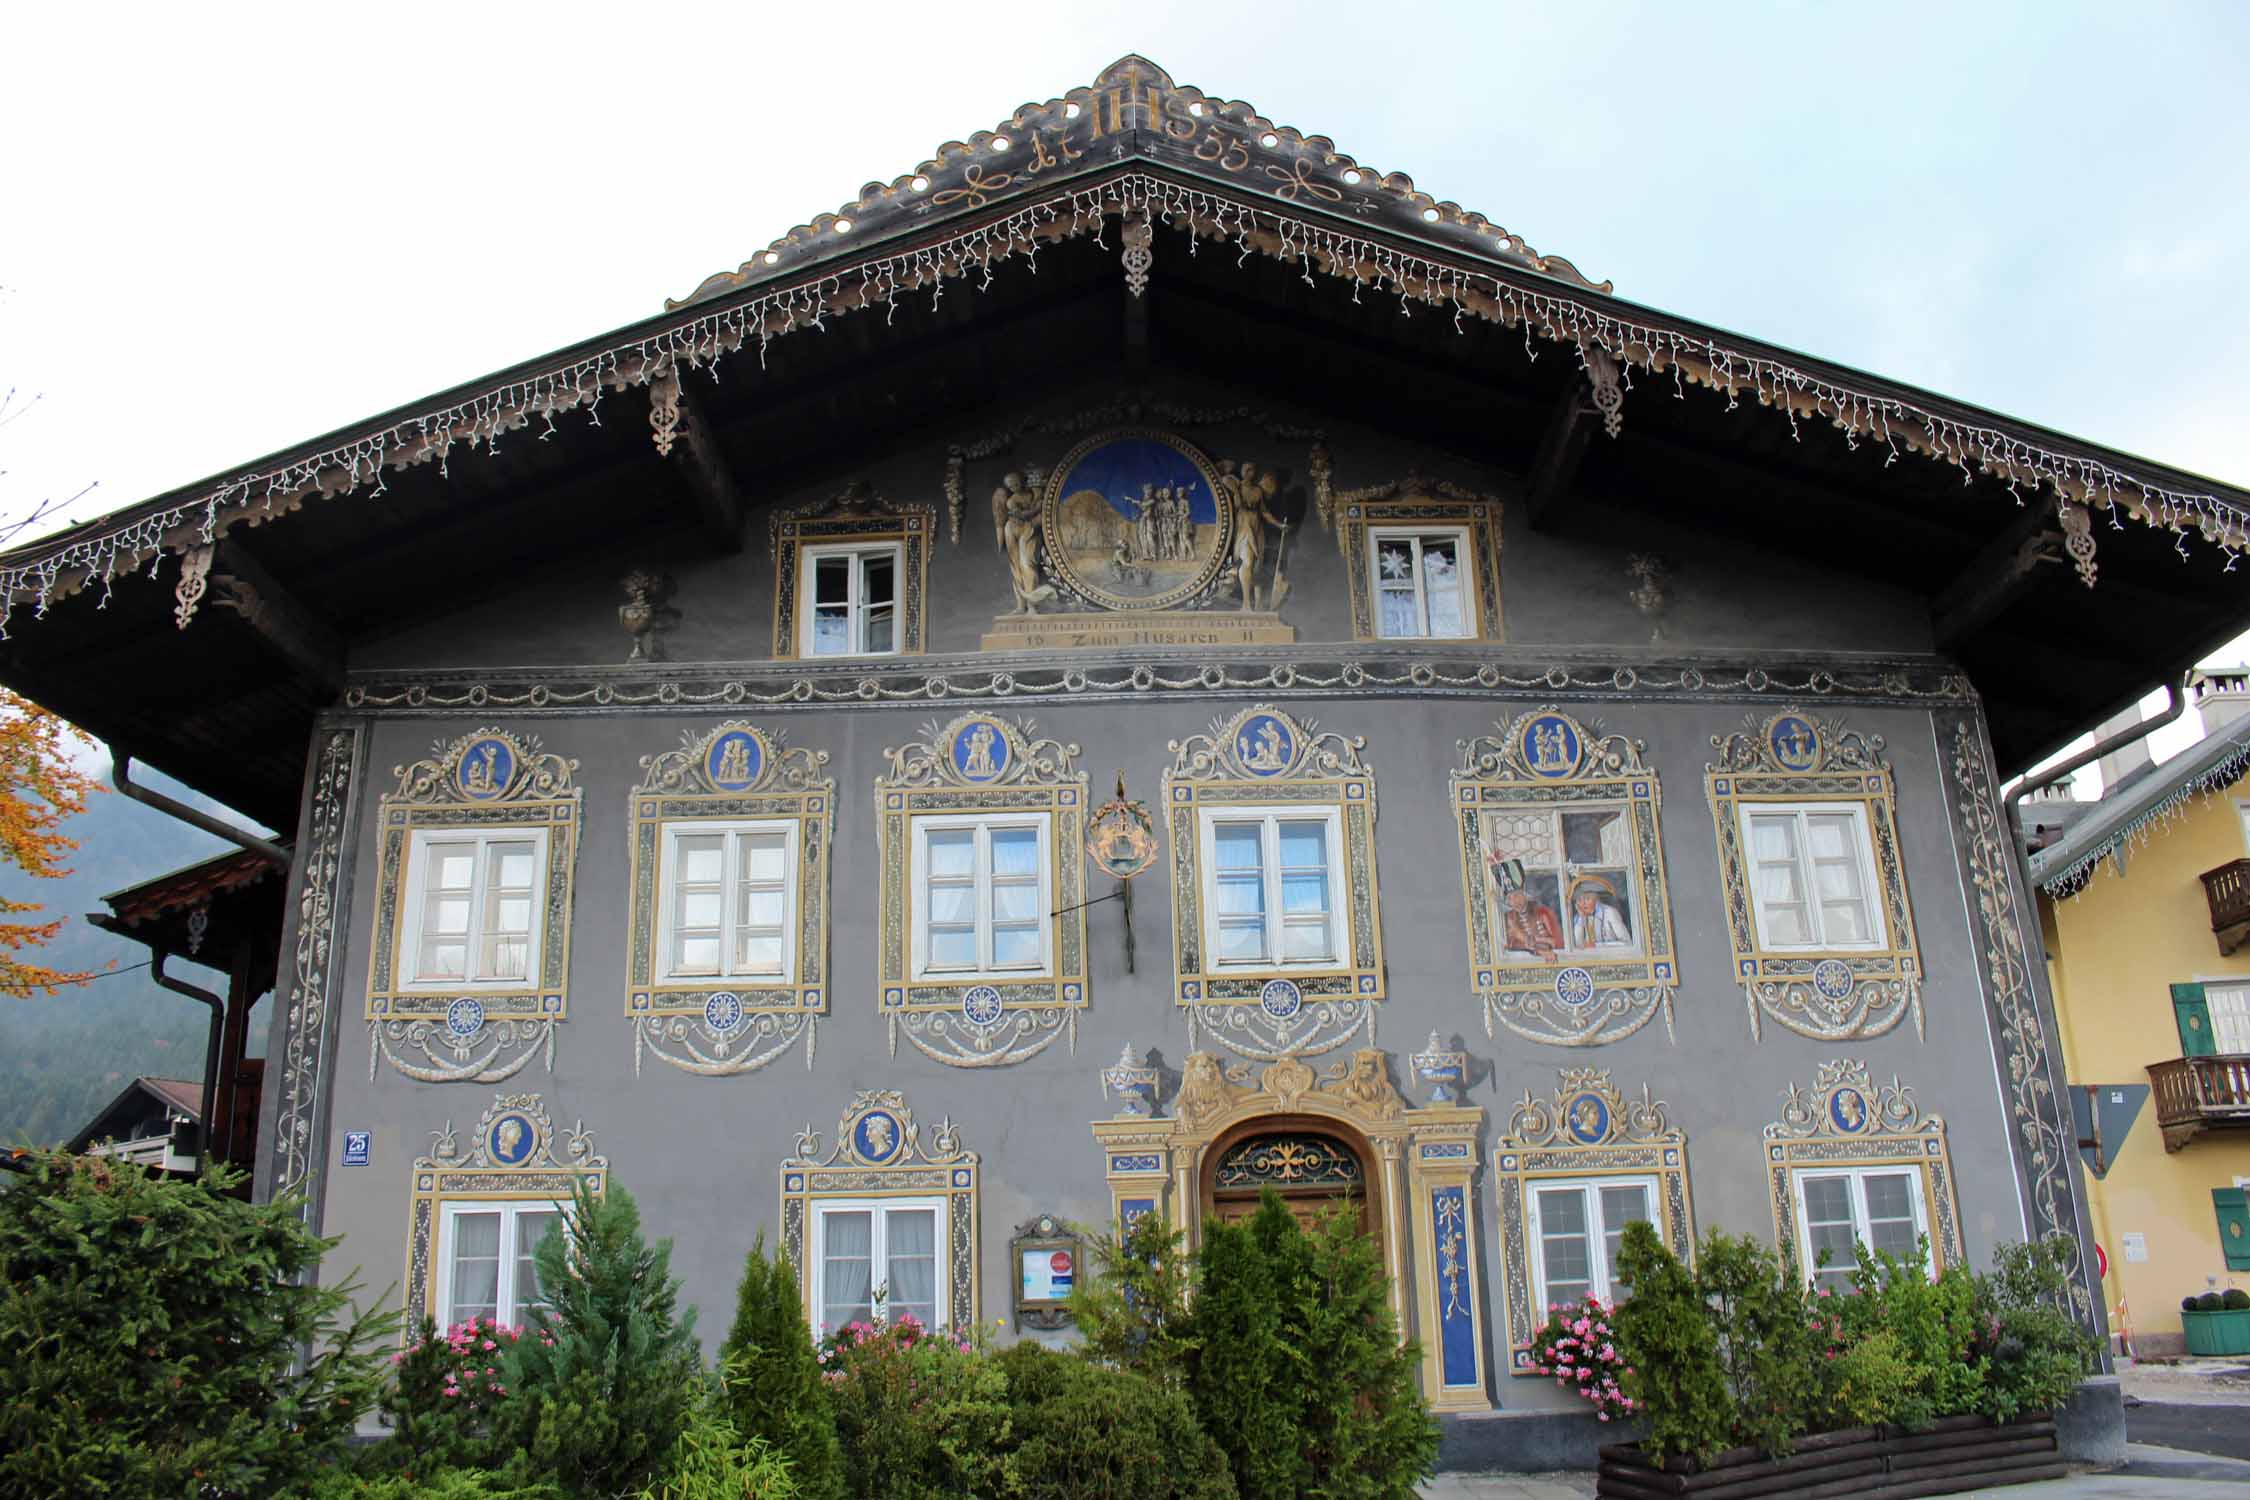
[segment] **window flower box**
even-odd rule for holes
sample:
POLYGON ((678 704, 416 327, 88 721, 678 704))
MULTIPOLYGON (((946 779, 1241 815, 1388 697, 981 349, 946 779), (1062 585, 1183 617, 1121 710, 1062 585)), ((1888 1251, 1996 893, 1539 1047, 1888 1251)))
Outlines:
POLYGON ((2250 1355, 2250 1308, 2213 1310, 2183 1310, 2181 1314, 2188 1354, 2196 1355, 2250 1355))
POLYGON ((1817 1494, 1828 1497, 1934 1495, 2055 1478, 2066 1473, 2051 1417, 2039 1416, 2004 1424, 1974 1415, 1944 1418, 1917 1432, 1890 1427, 1859 1427, 1800 1437, 1789 1457, 1773 1460, 1756 1448, 1728 1449, 1703 1466, 1675 1457, 1659 1463, 1648 1458, 1637 1443, 1600 1448, 1596 1496, 1627 1500, 1655 1500, 1671 1496, 1692 1496, 1696 1500, 1732 1500, 1788 1494, 1817 1494))

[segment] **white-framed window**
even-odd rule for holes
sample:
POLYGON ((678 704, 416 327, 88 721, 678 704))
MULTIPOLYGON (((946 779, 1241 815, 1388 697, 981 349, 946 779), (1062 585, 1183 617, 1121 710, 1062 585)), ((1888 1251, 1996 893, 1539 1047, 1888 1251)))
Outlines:
POLYGON ((564 1205, 555 1202, 462 1200, 442 1204, 439 1229, 438 1322, 447 1327, 471 1319, 488 1317, 507 1327, 521 1324, 530 1308, 540 1303, 533 1251, 550 1226, 560 1221, 564 1205))
POLYGON ((1343 957, 1339 912, 1343 909, 1341 823, 1337 809, 1308 808, 1203 808, 1199 822, 1207 951, 1215 968, 1242 967, 1266 968, 1333 965, 1343 957))
POLYGON ((802 617, 800 652, 806 656, 855 655, 889 655, 898 652, 898 598, 903 548, 897 543, 805 547, 801 553, 802 580, 800 586, 802 617))
POLYGON ((540 971, 548 831, 526 828, 479 830, 415 830, 409 846, 402 947, 402 988, 471 990, 537 987, 544 981, 540 971))
POLYGON ((1771 950, 1881 950, 1885 943, 1885 929, 1866 808, 1862 803, 1760 803, 1741 804, 1742 836, 1748 859, 1750 891, 1760 947, 1771 950))
POLYGON ((1369 555, 1377 631, 1379 638, 1462 638, 1476 635, 1475 613, 1465 573, 1465 561, 1470 555, 1469 531, 1465 526, 1416 529, 1376 527, 1369 531, 1369 555))
POLYGON ((795 973, 796 874, 799 826, 795 819, 666 823, 663 834, 658 970, 667 980, 736 979, 791 983, 795 973))
POLYGON ((946 1224, 944 1200, 932 1198, 816 1199, 812 1211, 811 1300, 819 1332, 832 1332, 854 1321, 872 1321, 877 1293, 883 1293, 883 1317, 892 1324, 909 1315, 926 1328, 944 1327, 950 1302, 947 1265, 941 1239, 946 1224))
POLYGON ((1615 1267, 1624 1229, 1633 1221, 1656 1222, 1658 1185, 1654 1177, 1604 1176, 1582 1179, 1533 1179, 1525 1183, 1525 1213, 1530 1238, 1536 1321, 1544 1324, 1544 1311, 1556 1305, 1573 1305, 1590 1294, 1612 1304, 1629 1290, 1616 1280, 1615 1267))
POLYGON ((2224 1055, 2250 1054, 2250 983, 2205 982, 2204 999, 2210 1023, 2214 1053, 2224 1055))
POLYGON ((1920 1171, 1909 1165, 1872 1165, 1859 1167, 1810 1167, 1793 1169, 1792 1182, 1798 1213, 1801 1263, 1814 1285, 1837 1291, 1848 1289, 1862 1244, 1872 1252, 1886 1252, 1909 1262, 1921 1260, 1926 1273, 1931 1267, 1917 1246, 1929 1232, 1920 1171), (1825 1266, 1819 1265, 1822 1251, 1829 1255, 1825 1266))
POLYGON ((1039 975, 1050 970, 1050 817, 1046 812, 975 815, 923 815, 913 818, 912 935, 915 976, 965 978, 1039 975))

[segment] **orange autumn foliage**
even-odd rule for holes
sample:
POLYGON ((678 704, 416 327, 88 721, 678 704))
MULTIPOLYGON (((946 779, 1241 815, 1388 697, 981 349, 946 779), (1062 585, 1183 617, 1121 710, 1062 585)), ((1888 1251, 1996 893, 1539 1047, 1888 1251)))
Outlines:
MULTIPOLYGON (((105 790, 94 777, 76 768, 73 753, 94 743, 77 727, 12 692, 0 688, 0 858, 34 878, 54 879, 71 873, 62 862, 79 843, 57 831, 66 819, 84 810, 88 795, 105 790)), ((60 970, 30 961, 28 952, 53 938, 63 925, 60 918, 45 922, 0 921, 0 995, 19 997, 56 993, 63 987, 85 983, 91 975, 60 970)), ((43 911, 43 904, 0 899, 0 919, 43 911)))

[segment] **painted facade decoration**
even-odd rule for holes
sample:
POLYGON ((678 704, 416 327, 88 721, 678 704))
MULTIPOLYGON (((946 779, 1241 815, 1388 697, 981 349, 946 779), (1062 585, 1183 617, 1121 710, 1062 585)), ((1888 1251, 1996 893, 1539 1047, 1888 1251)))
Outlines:
POLYGON ((1252 1079, 1250 1064, 1200 1050, 1186 1056, 1172 1118, 1138 1115, 1133 1097, 1117 1117, 1091 1126, 1104 1158, 1113 1211, 1120 1224, 1153 1212, 1187 1228, 1191 1246, 1199 1241, 1210 1194, 1263 1186, 1329 1190, 1363 1201, 1391 1276, 1391 1302, 1401 1330, 1414 1330, 1423 1347, 1423 1391, 1438 1410, 1489 1410, 1472 1185, 1482 1108, 1459 1105, 1410 1106, 1391 1081, 1391 1060, 1381 1049, 1365 1047, 1320 1068, 1295 1055, 1265 1064, 1252 1079))
POLYGON ((1912 1014, 1917 1035, 1925 1033, 1921 999, 1924 978, 1897 835, 1897 792, 1880 738, 1791 709, 1711 740, 1719 759, 1707 766, 1707 791, 1714 814, 1736 976, 1746 995, 1754 1038, 1767 1016, 1798 1034, 1829 1041, 1883 1035, 1912 1014), (1786 907, 1789 942, 1781 940, 1779 914, 1786 907), (1793 815, 1789 827, 1768 826, 1793 815))
POLYGON ((567 1017, 573 879, 580 835, 582 792, 571 783, 578 762, 544 751, 537 737, 481 728, 434 748, 429 758, 396 768, 397 788, 382 798, 379 871, 364 1017, 370 1029, 370 1078, 382 1061, 418 1082, 503 1082, 541 1054, 551 1070, 557 1028, 567 1017))
MULTIPOLYGON (((888 604, 891 638, 880 650, 854 639, 839 655, 917 654, 926 650, 929 560, 936 526, 936 508, 923 502, 892 502, 863 481, 853 481, 824 501, 774 511, 769 520, 769 547, 775 562, 773 657, 781 659, 822 655, 811 639, 819 604, 826 602, 806 564, 822 550, 896 549, 888 604)), ((840 600, 847 611, 856 600, 840 600)))
POLYGON ((1203 1036, 1258 1060, 1331 1051, 1359 1036, 1373 1042, 1375 1009, 1385 993, 1374 842, 1376 789, 1372 770, 1360 759, 1365 740, 1321 729, 1268 703, 1213 721, 1209 732, 1168 742, 1174 761, 1164 776, 1162 794, 1172 847, 1175 1001, 1188 1015, 1191 1047, 1203 1036), (1220 829, 1252 828, 1265 887, 1252 893, 1220 829), (1279 847, 1285 836, 1320 845, 1301 857, 1279 847), (1236 942, 1252 956, 1231 959, 1227 949, 1236 942), (1293 957, 1292 942, 1312 952, 1293 957), (1252 940, 1253 917, 1264 921, 1252 940))
POLYGON ((305 1217, 316 1222, 319 1182, 329 1121, 324 1084, 331 1086, 343 974, 335 959, 339 923, 342 919, 359 792, 364 777, 365 731, 355 726, 320 735, 312 764, 309 804, 299 858, 296 891, 297 922, 275 1006, 279 1044, 270 1172, 261 1184, 269 1198, 299 1192, 305 1193, 305 1217))
POLYGON ((1499 563, 1503 506, 1497 497, 1412 473, 1404 479, 1334 495, 1339 514, 1335 535, 1344 560, 1354 638, 1361 641, 1420 637, 1503 640, 1499 563))
POLYGON ((822 773, 829 753, 783 746, 779 734, 738 719, 704 732, 687 731, 679 748, 641 759, 642 781, 629 798, 631 893, 626 1010, 634 1028, 636 1072, 645 1053, 698 1076, 726 1076, 762 1069, 801 1040, 811 1068, 819 1020, 829 1008, 829 858, 834 820, 834 782, 822 773))
POLYGON ((605 1190, 609 1166, 581 1121, 557 1134, 541 1094, 497 1094, 464 1142, 449 1119, 432 1137, 431 1152, 415 1160, 409 1211, 404 1337, 409 1339, 425 1314, 447 1322, 440 1293, 445 1212, 449 1204, 568 1204, 580 1182, 599 1192, 605 1190))
POLYGON ((840 1115, 834 1144, 823 1154, 820 1134, 809 1125, 797 1133, 793 1150, 780 1167, 780 1203, 783 1247, 795 1269, 816 1332, 824 1321, 813 1299, 816 1282, 811 1257, 819 1253, 815 1224, 821 1207, 839 1202, 876 1203, 901 1199, 932 1200, 937 1208, 935 1253, 942 1282, 943 1322, 965 1331, 976 1323, 981 1303, 979 1277, 979 1156, 966 1148, 951 1120, 941 1120, 926 1142, 901 1091, 860 1091, 840 1115))
POLYGON ((975 711, 925 729, 925 739, 883 751, 889 766, 874 788, 880 845, 879 1003, 894 1056, 902 1033, 916 1050, 962 1068, 1002 1066, 1035 1056, 1063 1037, 1075 1048, 1077 1016, 1089 1003, 1083 863, 1088 797, 1087 774, 1075 767, 1079 746, 1036 736, 1032 723, 975 711), (993 850, 990 828, 1023 832, 1033 854, 1002 856, 993 850), (974 954, 939 953, 934 946, 939 930, 963 933, 978 946, 974 954), (1037 936, 1024 952, 999 953, 990 933, 1005 926, 1021 940, 1037 936), (1017 860, 1007 881, 993 878, 1004 858, 1017 860), (932 840, 939 834, 952 841, 943 853, 932 840))
POLYGON ((1660 1013, 1672 1035, 1672 997, 1679 981, 1661 838, 1661 792, 1643 743, 1591 726, 1551 706, 1524 713, 1492 734, 1465 741, 1450 783, 1458 827, 1472 985, 1482 1002, 1487 1035, 1497 1022, 1518 1035, 1571 1047, 1604 1043, 1631 1035, 1660 1013))
POLYGON ((1944 1119, 1922 1112, 1910 1089, 1895 1076, 1890 1084, 1877 1086, 1866 1062, 1840 1059, 1820 1064, 1809 1092, 1791 1084, 1778 1120, 1763 1129, 1776 1242, 1810 1275, 1816 1268, 1805 1263, 1797 1176, 1807 1169, 1905 1168, 1918 1184, 1919 1233, 1927 1237, 1934 1272, 1963 1259, 1964 1251, 1944 1119))
MULTIPOLYGON (((1695 1236, 1684 1133, 1668 1121, 1665 1104, 1653 1098, 1646 1083, 1636 1099, 1615 1088, 1606 1069, 1561 1069, 1553 1094, 1534 1096, 1528 1089, 1515 1107, 1494 1152, 1499 1247, 1504 1277, 1503 1300, 1514 1375, 1541 1374, 1528 1358, 1530 1341, 1546 1321, 1547 1309, 1536 1300, 1534 1261, 1547 1247, 1535 1233, 1535 1195, 1543 1185, 1584 1184, 1597 1192, 1606 1184, 1645 1184, 1649 1189, 1643 1204, 1668 1247, 1685 1261, 1692 1255, 1695 1236)), ((1590 1263, 1598 1247, 1584 1246, 1590 1263)))

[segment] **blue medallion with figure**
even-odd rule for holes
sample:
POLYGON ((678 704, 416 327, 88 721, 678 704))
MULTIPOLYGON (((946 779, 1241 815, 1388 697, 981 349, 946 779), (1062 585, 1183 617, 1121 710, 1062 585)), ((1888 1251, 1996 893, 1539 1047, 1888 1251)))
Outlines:
POLYGON ((1531 719, 1523 725, 1518 750, 1523 763, 1534 775, 1551 779, 1568 777, 1578 769, 1583 755, 1583 741, 1577 728, 1571 721, 1557 714, 1542 714, 1531 719))
POLYGON ((492 1123, 487 1136, 487 1154, 492 1161, 502 1166, 518 1166, 531 1157, 537 1145, 536 1128, 528 1115, 511 1112, 502 1115, 492 1123))
POLYGON ((470 800, 489 800, 504 793, 515 778, 516 761, 513 749, 505 739, 495 736, 483 736, 474 740, 464 748, 455 772, 456 783, 461 795, 470 800))
POLYGON ((859 1159, 874 1165, 884 1164, 896 1156, 902 1147, 903 1133, 898 1117, 885 1110, 869 1110, 857 1119, 852 1128, 853 1148, 859 1159))
POLYGON ((1593 1093, 1581 1093, 1572 1097, 1565 1109, 1565 1129, 1572 1139, 1582 1144, 1598 1144, 1606 1137, 1609 1127, 1609 1110, 1605 1100, 1593 1093))
POLYGON ((710 784, 719 791, 734 792, 746 790, 756 783, 763 768, 764 748, 756 736, 742 730, 731 730, 711 740, 705 755, 705 771, 710 784))
POLYGON ((1850 1088, 1840 1088, 1830 1097, 1829 1110, 1831 1122, 1841 1134, 1858 1134, 1865 1130, 1869 1122, 1866 1101, 1858 1091, 1850 1088))
POLYGON ((1007 771, 1012 753, 1005 730, 995 721, 978 718, 966 721, 958 728, 948 748, 948 755, 956 771, 963 779, 973 782, 997 781, 1007 771))
POLYGON ((1235 732, 1235 754, 1244 770, 1253 776, 1268 777, 1284 773, 1295 763, 1297 746, 1291 727, 1275 715, 1259 713, 1242 720, 1235 732))
POLYGON ((1768 727, 1768 746, 1774 762, 1784 770, 1800 772, 1814 770, 1819 763, 1820 747, 1818 732, 1808 719, 1796 714, 1783 714, 1772 720, 1768 727))

